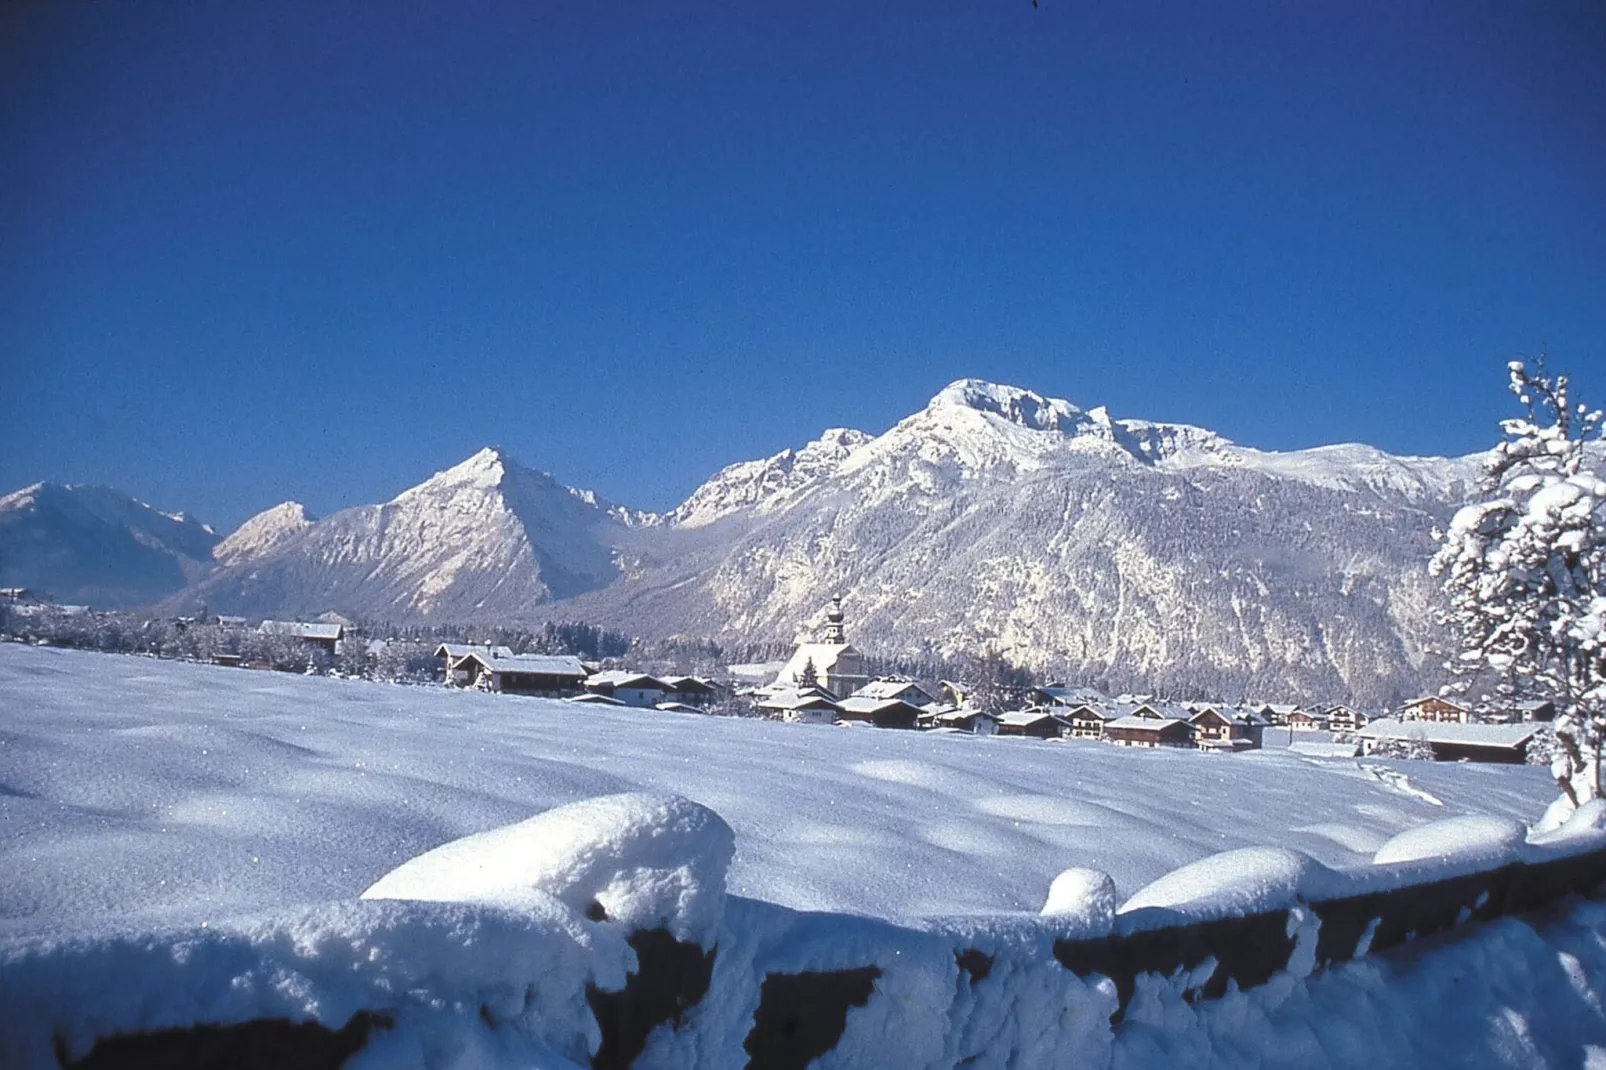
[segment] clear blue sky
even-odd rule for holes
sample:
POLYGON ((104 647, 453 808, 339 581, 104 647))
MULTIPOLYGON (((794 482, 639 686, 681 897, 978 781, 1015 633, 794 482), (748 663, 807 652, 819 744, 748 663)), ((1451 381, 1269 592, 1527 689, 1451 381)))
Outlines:
POLYGON ((1458 453, 1489 445, 1505 407, 1502 362, 1544 344, 1596 404, 1606 404, 1606 8, 1598 3, 1212 3, 970 2, 842 3, 191 2, 0 4, 0 489, 43 479, 105 483, 226 527, 292 496, 319 512, 386 498, 488 443, 622 503, 668 507, 719 466, 804 442, 829 425, 881 431, 954 378, 973 374, 1141 417, 1192 422, 1266 449, 1362 439, 1398 452, 1458 453))

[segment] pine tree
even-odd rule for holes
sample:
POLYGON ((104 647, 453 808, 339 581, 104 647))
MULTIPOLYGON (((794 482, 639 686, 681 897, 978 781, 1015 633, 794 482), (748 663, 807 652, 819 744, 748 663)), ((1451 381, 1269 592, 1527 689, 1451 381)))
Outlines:
POLYGON ((799 676, 799 688, 810 688, 819 686, 818 675, 812 658, 808 658, 799 676))
POLYGON ((1505 439, 1492 453, 1481 490, 1485 500, 1458 510, 1430 569, 1442 578, 1450 606, 1446 618, 1458 633, 1461 653, 1451 669, 1462 674, 1492 670, 1513 691, 1539 692, 1556 700, 1556 756, 1551 767, 1564 796, 1546 817, 1547 825, 1601 794, 1600 755, 1606 736, 1606 482, 1590 470, 1590 440, 1600 441, 1602 414, 1571 402, 1567 376, 1547 376, 1542 359, 1531 374, 1521 360, 1509 364, 1510 388, 1527 411, 1526 417, 1501 421, 1505 439))

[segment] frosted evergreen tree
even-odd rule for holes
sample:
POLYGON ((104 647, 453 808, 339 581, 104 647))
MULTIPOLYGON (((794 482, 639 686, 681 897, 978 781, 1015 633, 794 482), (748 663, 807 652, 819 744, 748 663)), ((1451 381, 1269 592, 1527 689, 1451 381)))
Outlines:
POLYGON ((812 659, 808 658, 800 673, 798 682, 800 688, 811 688, 819 686, 818 674, 812 659))
POLYGON ((1571 401, 1567 376, 1548 376, 1541 359, 1531 374, 1522 361, 1510 362, 1510 389, 1527 411, 1525 417, 1501 421, 1505 439, 1492 453, 1481 489, 1485 500, 1459 509, 1430 568, 1442 578, 1449 601, 1447 620, 1459 634, 1460 655, 1451 668, 1462 674, 1490 671, 1516 690, 1543 693, 1556 701, 1554 774, 1563 793, 1542 824, 1554 825, 1588 800, 1603 796, 1599 756, 1606 738, 1606 483, 1591 468, 1589 441, 1600 439, 1602 414, 1571 401))

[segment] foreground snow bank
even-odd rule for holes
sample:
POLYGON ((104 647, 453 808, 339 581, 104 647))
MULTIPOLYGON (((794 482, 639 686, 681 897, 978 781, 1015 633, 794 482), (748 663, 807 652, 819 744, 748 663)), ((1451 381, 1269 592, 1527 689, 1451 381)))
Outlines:
POLYGON ((1463 927, 1447 942, 1404 944, 1407 934, 1394 932, 1388 955, 1376 920, 1346 948, 1322 926, 1352 924, 1372 914, 1396 927, 1442 916, 1460 925, 1512 866, 1527 867, 1509 903, 1606 878, 1606 834, 1583 828, 1553 845, 1512 841, 1509 829, 1457 819, 1416 830, 1375 871, 1337 872, 1286 849, 1239 849, 1183 866, 1133 895, 1117 914, 1112 881, 1094 870, 1067 870, 1055 884, 1045 913, 928 919, 915 926, 841 914, 805 913, 724 893, 734 837, 727 825, 707 809, 674 796, 613 795, 558 808, 512 826, 467 836, 402 864, 358 900, 213 925, 67 939, 24 938, 0 950, 0 1066, 57 1066, 57 1046, 68 1059, 84 1056, 98 1039, 213 1022, 219 1026, 269 1018, 315 1021, 335 1030, 366 1011, 382 1024, 348 1065, 356 1067, 738 1066, 777 1057, 821 1066, 1004 1067, 1080 1065, 1140 1069, 1253 1064, 1265 1067, 1578 1067, 1606 1058, 1606 906, 1584 901, 1544 918, 1463 927), (1256 956, 1281 956, 1253 977, 1256 956), (1408 914, 1393 916, 1392 900, 1403 895, 1408 914))

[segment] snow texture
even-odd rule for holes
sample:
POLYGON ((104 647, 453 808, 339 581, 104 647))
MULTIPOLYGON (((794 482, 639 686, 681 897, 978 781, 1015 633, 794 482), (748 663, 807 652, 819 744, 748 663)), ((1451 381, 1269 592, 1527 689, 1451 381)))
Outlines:
POLYGON ((599 903, 609 920, 621 921, 631 928, 667 927, 676 938, 711 946, 723 902, 726 874, 734 849, 733 831, 717 814, 684 798, 643 793, 622 793, 567 804, 519 823, 460 838, 406 862, 363 891, 362 898, 519 904, 533 892, 551 896, 581 914, 599 903))
POLYGON ((1041 911, 1043 915, 1072 919, 1090 929, 1109 929, 1113 923, 1117 901, 1115 885, 1109 875, 1101 871, 1083 868, 1071 868, 1059 874, 1051 884, 1046 902, 1041 911))
POLYGON ((1467 815, 1449 818, 1400 833, 1378 849, 1373 861, 1380 865, 1427 861, 1446 863, 1501 863, 1517 856, 1526 841, 1526 827, 1508 818, 1479 815, 1467 815))
POLYGON ((1303 896, 1314 898, 1338 886, 1337 875, 1305 855, 1285 848, 1251 847, 1227 851, 1178 868, 1138 891, 1119 908, 1122 915, 1132 915, 1136 928, 1261 913, 1293 906, 1303 896))

